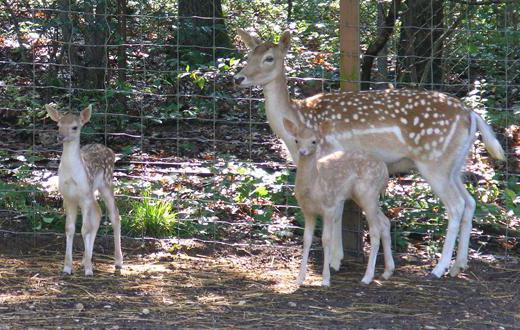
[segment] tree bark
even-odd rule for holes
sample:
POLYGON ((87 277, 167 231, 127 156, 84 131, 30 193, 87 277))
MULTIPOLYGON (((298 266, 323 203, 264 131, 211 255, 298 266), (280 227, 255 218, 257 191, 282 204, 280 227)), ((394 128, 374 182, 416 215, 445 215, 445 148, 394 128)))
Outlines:
POLYGON ((106 70, 107 70, 106 42, 108 37, 108 22, 105 14, 106 12, 107 4, 105 0, 97 1, 96 5, 87 1, 82 9, 86 23, 82 23, 78 20, 74 20, 69 13, 71 9, 69 0, 60 0, 59 4, 61 11, 59 15, 62 22, 63 52, 67 54, 69 62, 72 66, 72 70, 71 75, 74 87, 78 87, 84 89, 100 89, 104 88, 106 70), (80 31, 84 41, 84 45, 74 42, 74 31, 73 27, 80 31))
POLYGON ((386 16, 384 24, 379 31, 378 35, 375 41, 371 44, 370 44, 363 57, 361 68, 361 90, 366 90, 370 88, 370 84, 372 68, 373 63, 374 59, 383 48, 386 44, 394 30, 395 23, 401 4, 401 0, 393 0, 391 5, 386 16))
POLYGON ((398 81, 402 82, 415 84, 430 89, 437 89, 441 87, 442 79, 442 44, 438 47, 434 47, 443 33, 443 0, 407 0, 407 10, 402 14, 403 21, 400 38, 398 56, 398 66, 397 71, 398 77, 398 81), (429 70, 429 75, 423 77, 424 70, 429 70))
POLYGON ((217 55, 227 52, 225 48, 231 48, 231 42, 226 30, 225 22, 223 16, 222 5, 221 0, 179 0, 178 4, 180 33, 179 34, 179 45, 189 47, 182 47, 181 53, 188 56, 188 58, 196 60, 201 56, 200 60, 211 60, 214 47, 216 47, 215 51, 217 55))
POLYGON ((117 23, 117 27, 121 45, 118 49, 118 57, 117 61, 118 69, 118 79, 123 82, 126 81, 126 75, 127 57, 126 53, 127 31, 127 0, 117 0, 117 12, 118 18, 117 23))

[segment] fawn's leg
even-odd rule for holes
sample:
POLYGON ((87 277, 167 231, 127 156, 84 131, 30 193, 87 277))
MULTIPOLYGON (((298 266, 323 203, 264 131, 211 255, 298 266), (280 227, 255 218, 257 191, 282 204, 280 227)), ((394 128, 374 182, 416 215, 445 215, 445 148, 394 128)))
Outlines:
POLYGON ((335 218, 334 216, 334 212, 326 212, 323 216, 322 243, 324 256, 322 278, 322 286, 326 287, 330 286, 330 277, 331 257, 331 253, 332 233, 335 218))
POLYGON ((121 221, 120 216, 115 200, 114 194, 112 188, 105 187, 100 189, 100 192, 103 199, 107 208, 110 220, 112 225, 114 238, 114 245, 115 269, 121 269, 123 262, 123 257, 121 247, 121 221))
POLYGON ((365 284, 371 283, 374 277, 377 258, 381 237, 380 238, 381 230, 380 225, 378 219, 376 210, 374 210, 374 206, 371 206, 371 209, 364 209, 368 223, 369 227, 370 243, 371 243, 369 256, 366 271, 364 276, 361 282, 365 284))
POLYGON ((92 199, 91 201, 87 201, 82 208, 83 219, 82 228, 82 234, 84 242, 84 248, 85 248, 83 260, 83 264, 85 271, 86 276, 93 276, 92 258, 94 243, 98 228, 100 223, 101 217, 101 210, 96 200, 92 199))
POLYGON ((342 259, 344 258, 344 252, 342 236, 342 218, 344 203, 340 203, 336 210, 337 214, 336 213, 336 218, 332 225, 332 232, 331 255, 331 266, 334 270, 338 271, 340 268, 342 259))
POLYGON ((385 265, 385 269, 383 275, 382 273, 382 278, 386 280, 391 277, 395 269, 395 265, 394 260, 392 255, 391 244, 391 224, 389 219, 385 216, 383 212, 379 209, 378 215, 380 225, 381 233, 381 237, 383 248, 385 265))
POLYGON ((64 205, 66 216, 65 230, 66 234, 66 247, 64 264, 63 273, 70 275, 72 272, 72 259, 73 243, 75 232, 77 213, 78 206, 76 202, 69 200, 64 200, 64 205))
POLYGON ((316 222, 316 218, 312 213, 305 212, 302 207, 302 211, 304 214, 305 221, 304 238, 303 246, 302 259, 300 269, 297 279, 297 285, 301 285, 304 281, 306 276, 307 267, 309 254, 315 227, 316 222))

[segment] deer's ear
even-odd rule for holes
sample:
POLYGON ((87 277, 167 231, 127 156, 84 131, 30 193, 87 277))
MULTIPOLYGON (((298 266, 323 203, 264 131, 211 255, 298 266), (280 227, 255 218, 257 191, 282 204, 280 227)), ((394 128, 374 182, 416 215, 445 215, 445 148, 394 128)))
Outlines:
POLYGON ((62 114, 56 109, 56 105, 54 104, 47 104, 46 103, 45 108, 49 116, 53 121, 58 122, 59 122, 62 117, 62 114))
POLYGON ((294 123, 290 120, 286 118, 284 118, 283 121, 283 125, 285 129, 292 137, 296 137, 298 132, 298 129, 295 123, 294 123))
POLYGON ((92 106, 90 103, 89 106, 88 106, 81 111, 80 116, 81 124, 83 125, 90 121, 91 116, 92 112, 92 106))
POLYGON ((238 28, 237 31, 238 34, 247 47, 252 50, 256 48, 261 42, 259 39, 253 36, 244 30, 240 28, 238 28))
POLYGON ((289 50, 291 38, 291 34, 290 31, 285 31, 280 37, 280 39, 278 45, 280 49, 281 49, 283 53, 287 53, 288 49, 289 50))

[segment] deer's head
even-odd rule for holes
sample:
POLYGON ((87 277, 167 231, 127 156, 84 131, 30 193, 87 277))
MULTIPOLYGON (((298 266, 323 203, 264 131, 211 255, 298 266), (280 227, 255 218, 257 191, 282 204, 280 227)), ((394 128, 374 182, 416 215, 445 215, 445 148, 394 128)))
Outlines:
POLYGON ((70 113, 62 113, 56 109, 56 105, 52 104, 48 104, 44 106, 49 116, 53 121, 57 122, 59 128, 58 141, 62 143, 70 142, 76 139, 79 139, 80 135, 81 129, 90 119, 92 111, 92 104, 82 110, 79 115, 74 114, 70 113))
POLYGON ((315 153, 317 148, 317 136, 315 132, 301 123, 296 123, 284 117, 283 122, 284 127, 289 134, 293 137, 298 149, 300 156, 307 156, 311 155, 315 153))
POLYGON ((290 31, 285 31, 280 37, 280 41, 276 44, 269 42, 265 42, 251 35, 242 29, 238 29, 238 34, 249 49, 246 66, 240 72, 235 75, 235 84, 241 87, 248 87, 254 85, 265 85, 277 78, 279 76, 284 74, 284 59, 290 44, 290 31))

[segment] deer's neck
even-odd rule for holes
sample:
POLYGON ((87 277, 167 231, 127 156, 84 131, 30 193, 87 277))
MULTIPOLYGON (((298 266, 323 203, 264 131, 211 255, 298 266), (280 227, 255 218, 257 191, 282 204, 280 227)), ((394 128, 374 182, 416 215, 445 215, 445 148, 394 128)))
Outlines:
POLYGON ((296 178, 295 182, 297 195, 299 195, 302 197, 308 196, 311 191, 314 180, 317 178, 316 157, 315 155, 309 155, 311 156, 300 157, 297 164, 297 169, 296 178))
POLYGON ((80 142, 78 138, 74 140, 63 144, 63 151, 60 162, 60 172, 64 171, 70 173, 78 171, 83 169, 83 164, 81 158, 80 142))
POLYGON ((295 139, 287 133, 283 126, 283 119, 284 117, 294 122, 298 119, 295 112, 291 107, 285 72, 284 72, 274 80, 263 86, 265 101, 265 106, 267 119, 271 128, 276 135, 282 139, 288 148, 294 161, 297 163, 298 157, 297 149, 293 140, 295 139))

